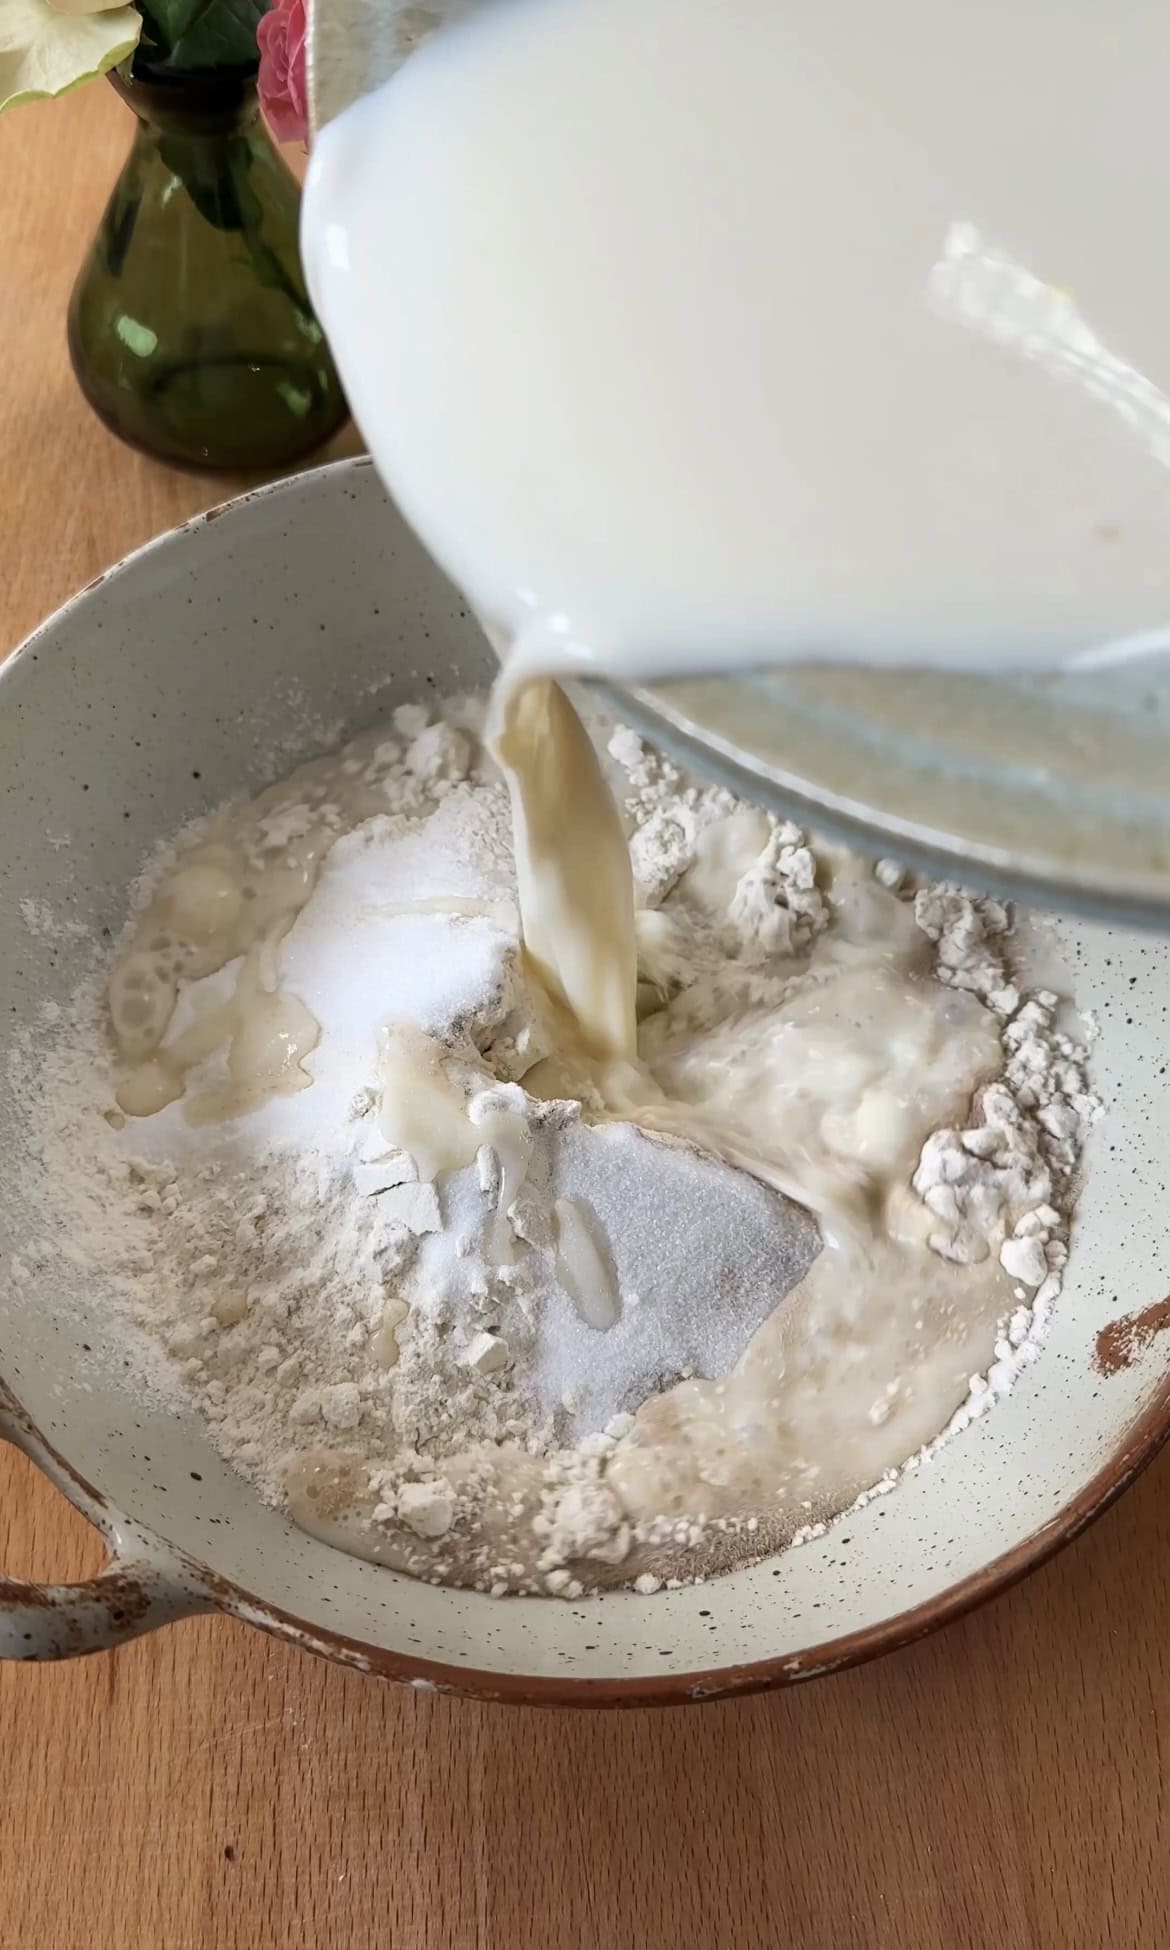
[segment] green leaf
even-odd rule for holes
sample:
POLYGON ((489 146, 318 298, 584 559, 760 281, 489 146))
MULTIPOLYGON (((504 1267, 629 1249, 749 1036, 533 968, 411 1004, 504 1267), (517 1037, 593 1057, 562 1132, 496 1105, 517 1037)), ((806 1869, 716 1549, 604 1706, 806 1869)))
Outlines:
POLYGON ((56 96, 104 73, 129 57, 137 45, 143 23, 135 7, 123 5, 97 12, 65 13, 54 11, 45 0, 0 0, 0 111, 34 99, 56 96))
POLYGON ((257 61, 256 29, 267 8, 267 0, 141 0, 150 38, 162 54, 153 64, 169 69, 182 71, 248 67, 257 61))

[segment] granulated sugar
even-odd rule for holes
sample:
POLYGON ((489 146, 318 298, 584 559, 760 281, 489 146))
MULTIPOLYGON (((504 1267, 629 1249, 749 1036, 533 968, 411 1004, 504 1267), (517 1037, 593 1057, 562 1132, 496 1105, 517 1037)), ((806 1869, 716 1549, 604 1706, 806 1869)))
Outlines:
POLYGON ((66 1227, 144 1348, 160 1346, 227 1459, 317 1535, 426 1578, 562 1595, 622 1582, 644 1592, 760 1555, 813 1529, 1004 1391, 1035 1350, 1060 1283, 1079 1146, 1096 1111, 1079 1046, 1057 1027, 1056 997, 1018 992, 1004 910, 823 847, 718 789, 695 786, 624 729, 609 738, 636 879, 641 1072, 623 1085, 637 1116, 615 1115, 609 1083, 573 1067, 534 1000, 520 946, 507 795, 480 743, 481 706, 462 700, 432 717, 418 708, 210 825, 139 895, 112 982, 120 1046, 111 1053, 90 995, 23 1083, 51 1208, 17 1271, 51 1278, 66 1227), (745 1109, 763 1086, 789 1109, 766 1154, 745 1159, 745 1109))

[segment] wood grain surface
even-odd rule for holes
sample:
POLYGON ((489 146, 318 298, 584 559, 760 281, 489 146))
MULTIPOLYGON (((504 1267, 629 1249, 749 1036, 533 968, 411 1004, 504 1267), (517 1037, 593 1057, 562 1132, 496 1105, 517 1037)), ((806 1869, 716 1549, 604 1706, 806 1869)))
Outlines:
MULTIPOLYGON (((1170 1946, 1170 1573, 1170 1458, 1166 1458, 1077 1547, 998 1603, 910 1652, 796 1692, 729 1705, 608 1716, 511 1710, 426 1698, 340 1671, 223 1621, 192 1621, 120 1651, 57 1668, 0 1669, 0 1950, 628 1950, 967 1950, 1121 1950, 1170 1946)), ((229 491, 234 484, 172 475, 119 447, 84 410, 66 367, 63 321, 68 287, 127 139, 126 114, 100 86, 66 102, 18 111, 0 123, 0 467, 0 654, 60 599, 134 544, 229 491)), ((82 1524, 16 1456, 0 1454, 0 1562, 9 1573, 64 1578, 96 1569, 100 1552, 82 1524)))

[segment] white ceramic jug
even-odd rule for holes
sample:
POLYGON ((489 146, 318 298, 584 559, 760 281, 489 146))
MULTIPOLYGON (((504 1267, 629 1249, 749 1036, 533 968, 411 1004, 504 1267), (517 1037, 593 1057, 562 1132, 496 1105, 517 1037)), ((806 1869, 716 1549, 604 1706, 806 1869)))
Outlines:
MULTIPOLYGON (((1170 926, 1170 659, 1153 656, 1093 673, 994 675, 906 671, 820 665, 662 684, 615 693, 622 714, 691 764, 780 811, 839 834, 863 849, 923 862, 933 870, 1048 904, 1170 926)), ((307 48, 310 121, 314 131, 390 77, 427 33, 490 0, 310 0, 307 48)))

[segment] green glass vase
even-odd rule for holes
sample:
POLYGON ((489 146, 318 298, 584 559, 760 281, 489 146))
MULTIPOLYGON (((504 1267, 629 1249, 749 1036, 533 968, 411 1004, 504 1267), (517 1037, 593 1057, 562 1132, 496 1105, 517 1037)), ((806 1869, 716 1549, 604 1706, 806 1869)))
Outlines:
POLYGON ((132 148, 72 294, 68 317, 69 347, 75 374, 90 405, 117 436, 154 456, 181 466, 228 470, 275 469, 301 458, 328 439, 348 417, 344 394, 306 293, 298 249, 299 188, 276 152, 257 113, 254 74, 230 71, 182 75, 113 75, 114 86, 138 117, 132 148))

